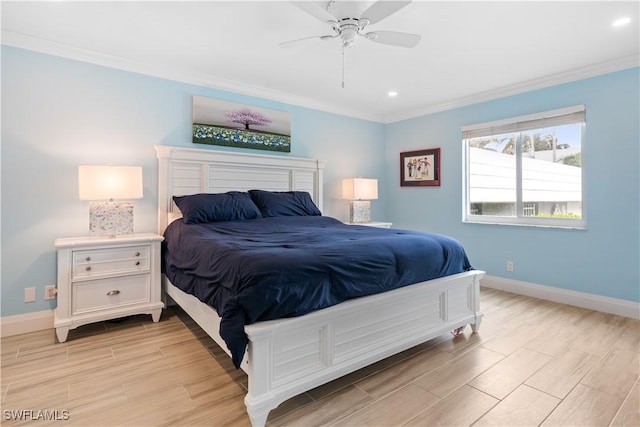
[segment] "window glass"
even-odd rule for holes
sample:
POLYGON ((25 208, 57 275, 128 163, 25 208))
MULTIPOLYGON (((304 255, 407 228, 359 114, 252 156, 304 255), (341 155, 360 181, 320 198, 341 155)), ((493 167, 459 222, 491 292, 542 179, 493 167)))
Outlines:
POLYGON ((517 134, 511 133, 469 139, 470 174, 469 197, 471 213, 475 215, 489 215, 514 216, 516 211, 516 164, 515 147, 517 134))
POLYGON ((538 116, 502 121, 497 125, 474 125, 468 130, 463 129, 466 158, 465 174, 466 182, 464 220, 470 222, 483 222, 584 228, 582 145, 585 113, 583 108, 576 111, 562 111, 545 121, 545 112, 538 116), (554 125, 542 126, 546 121, 554 125))

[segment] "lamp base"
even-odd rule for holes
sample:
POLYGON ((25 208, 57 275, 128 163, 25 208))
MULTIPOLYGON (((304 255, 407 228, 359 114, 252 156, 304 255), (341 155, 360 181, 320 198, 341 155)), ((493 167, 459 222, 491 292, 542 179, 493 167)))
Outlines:
POLYGON ((363 201, 355 200, 350 202, 350 223, 366 223, 371 222, 370 201, 363 201))
POLYGON ((89 202, 90 220, 89 227, 90 235, 95 236, 107 236, 114 237, 117 235, 133 233, 133 202, 108 201, 110 202, 89 202))

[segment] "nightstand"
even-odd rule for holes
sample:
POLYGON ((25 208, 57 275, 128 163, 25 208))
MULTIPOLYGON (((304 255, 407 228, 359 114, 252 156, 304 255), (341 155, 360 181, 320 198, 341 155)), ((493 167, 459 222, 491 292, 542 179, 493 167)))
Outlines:
POLYGON ((98 237, 60 238, 56 240, 58 270, 57 277, 57 306, 55 310, 54 323, 58 339, 61 343, 66 341, 69 330, 85 324, 137 314, 151 314, 154 322, 158 322, 164 305, 161 300, 160 245, 163 237, 154 233, 121 235, 114 238, 98 237))
POLYGON ((391 222, 370 222, 366 223, 348 223, 346 224, 353 225, 359 225, 372 227, 383 228, 391 228, 392 224, 391 222))

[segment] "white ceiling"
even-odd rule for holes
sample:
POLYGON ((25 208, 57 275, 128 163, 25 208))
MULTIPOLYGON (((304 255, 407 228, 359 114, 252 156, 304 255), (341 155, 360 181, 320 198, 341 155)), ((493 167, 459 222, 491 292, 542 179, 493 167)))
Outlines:
MULTIPOLYGON (((361 38, 346 53, 345 89, 341 87, 340 40, 300 42, 288 48, 278 47, 279 42, 332 33, 330 27, 287 1, 160 1, 68 2, 64 1, 22 2, 2 1, 2 43, 10 45, 163 77, 209 86, 382 122, 389 122, 639 65, 639 1, 585 1, 495 1, 415 1, 368 30, 389 30, 420 34, 423 38, 416 48, 410 49, 377 44, 361 38), (610 23, 622 16, 631 17, 631 24, 621 28, 613 28, 610 23), (396 99, 386 96, 389 89, 398 91, 396 99)), ((349 6, 363 10, 374 2, 358 2, 349 6)))

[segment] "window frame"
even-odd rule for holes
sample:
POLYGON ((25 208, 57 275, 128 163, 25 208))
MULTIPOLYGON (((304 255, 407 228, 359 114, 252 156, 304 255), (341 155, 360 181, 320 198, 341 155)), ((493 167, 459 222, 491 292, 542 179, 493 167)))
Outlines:
POLYGON ((587 229, 585 186, 586 181, 584 148, 586 121, 586 109, 584 104, 570 107, 506 119, 464 126, 461 129, 463 149, 463 176, 462 219, 463 223, 471 223, 526 226, 556 228, 587 229), (582 214, 580 219, 525 216, 523 210, 522 145, 520 136, 517 137, 515 159, 516 163, 516 180, 515 184, 516 190, 515 216, 487 215, 471 214, 470 191, 470 145, 467 140, 480 136, 498 135, 506 132, 521 133, 531 130, 547 127, 553 127, 572 123, 581 123, 581 138, 580 142, 581 164, 581 192, 582 214), (572 120, 577 117, 581 120, 572 120), (543 126, 532 127, 540 124, 543 126))

